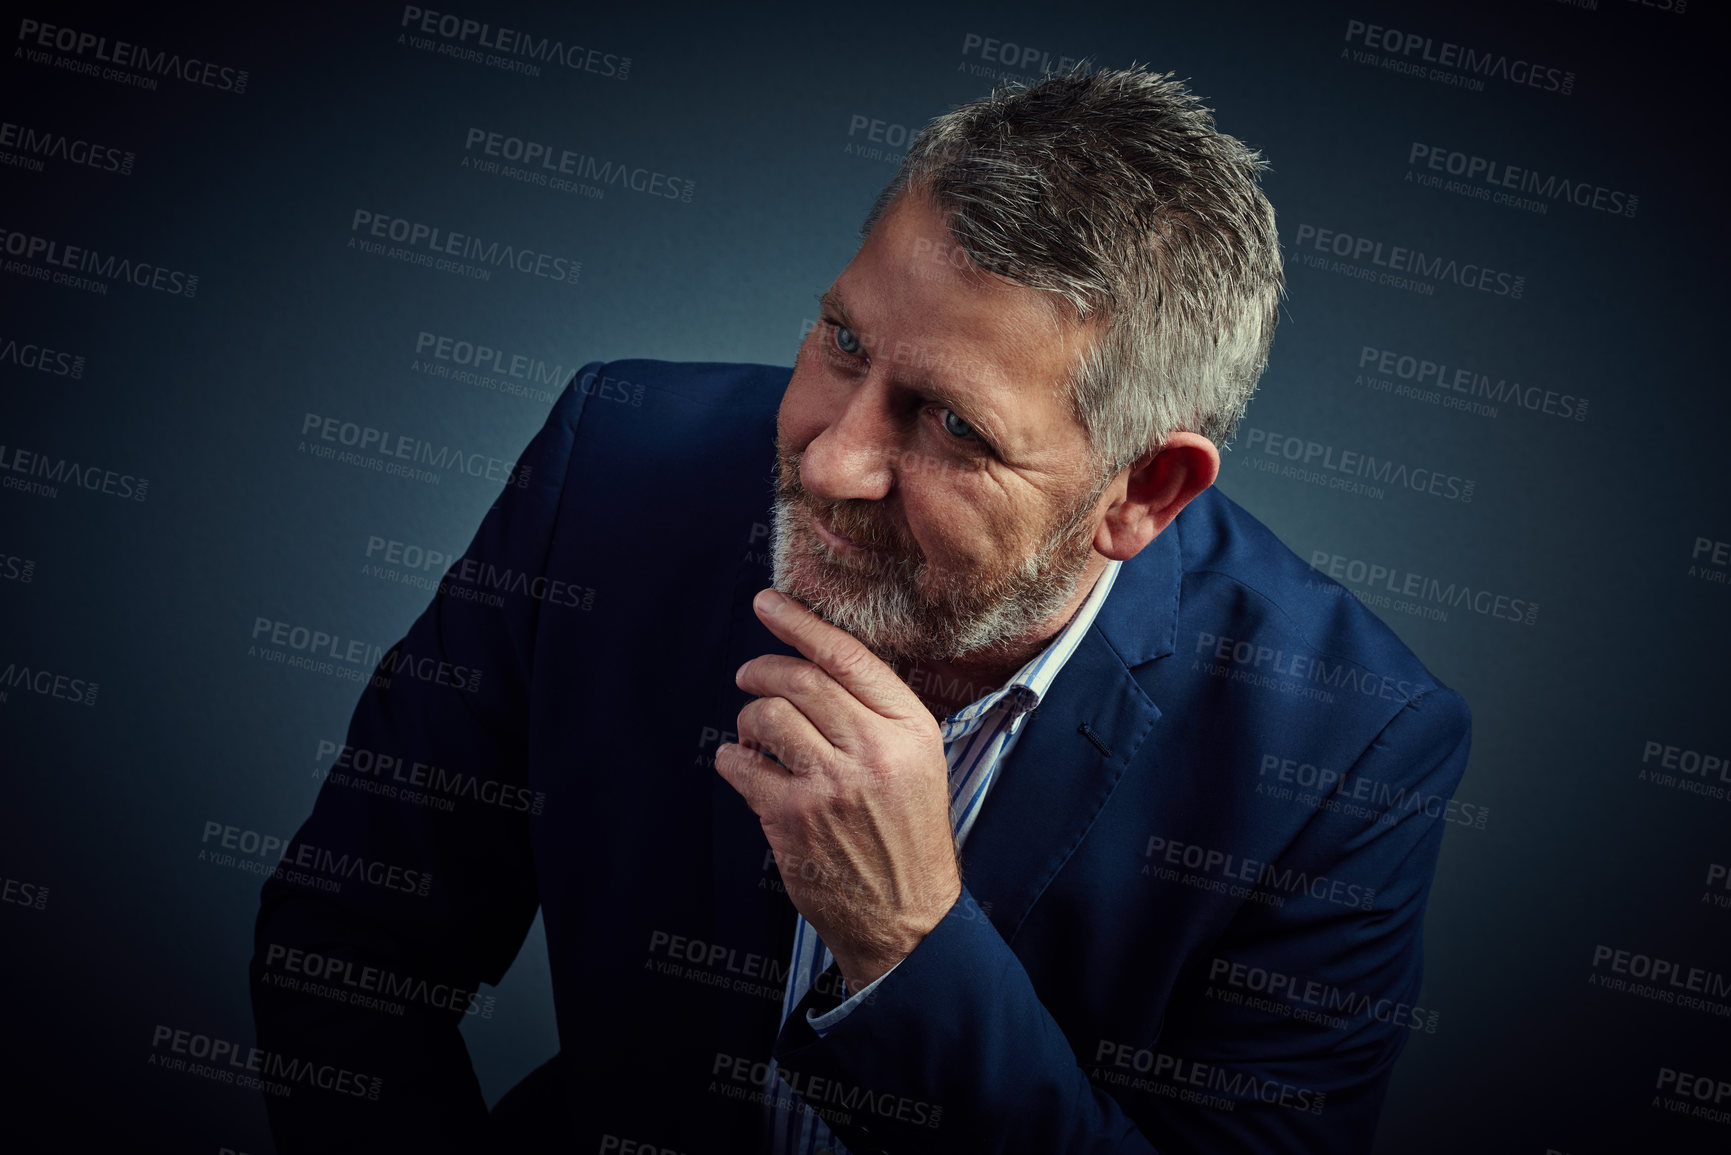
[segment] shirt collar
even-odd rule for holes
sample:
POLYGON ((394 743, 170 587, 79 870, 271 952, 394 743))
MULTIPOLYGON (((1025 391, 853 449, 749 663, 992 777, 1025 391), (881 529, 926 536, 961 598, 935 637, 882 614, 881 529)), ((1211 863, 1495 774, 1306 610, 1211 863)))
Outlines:
POLYGON ((1000 688, 953 712, 942 724, 945 741, 973 729, 980 718, 1008 699, 1011 717, 1018 717, 1036 708, 1093 623, 1114 584, 1121 561, 1110 560, 1080 608, 1063 630, 1000 688))

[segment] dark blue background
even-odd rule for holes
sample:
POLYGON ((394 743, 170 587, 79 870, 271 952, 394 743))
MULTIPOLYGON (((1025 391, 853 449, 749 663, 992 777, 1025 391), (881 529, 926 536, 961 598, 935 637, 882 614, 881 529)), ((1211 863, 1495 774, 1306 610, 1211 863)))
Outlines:
MULTIPOLYGON (((1452 607, 1443 621, 1382 608, 1389 623, 1475 710, 1474 758, 1457 797, 1489 811, 1485 826, 1449 829, 1429 914, 1424 1005, 1441 1013, 1436 1034, 1415 1034, 1395 1075, 1379 1152, 1726 1151, 1731 1126, 1670 1116, 1652 1104, 1661 1066, 1731 1080, 1731 1018, 1588 986, 1598 944, 1731 974, 1731 911, 1703 895, 1709 866, 1731 862, 1731 802, 1641 780, 1647 742, 1731 754, 1723 708, 1731 599, 1723 565, 1691 572, 1697 539, 1731 540, 1725 484, 1724 314, 1723 21, 1704 3, 1678 14, 1650 4, 1222 4, 693 7, 467 3, 447 10, 631 57, 627 80, 551 67, 529 78, 399 45, 401 6, 329 3, 189 15, 43 3, 23 16, 246 68, 244 95, 165 78, 150 92, 40 64, 11 48, 0 67, 0 119, 134 152, 130 175, 66 164, 0 165, 0 227, 198 273, 193 299, 117 283, 104 296, 0 273, 0 339, 83 355, 79 378, 32 370, 0 354, 0 444, 149 478, 143 503, 64 486, 54 498, 0 490, 0 669, 30 666, 101 684, 92 706, 12 688, 0 705, 0 874, 50 891, 42 910, 1 903, 8 1149, 77 1150, 113 1134, 146 1151, 271 1150, 255 1094, 146 1065, 158 1023, 251 1044, 245 972, 260 876, 199 861, 209 821, 288 837, 312 805, 317 741, 341 738, 358 686, 248 657, 256 618, 280 619, 386 645, 402 635, 429 592, 362 574, 374 536, 459 554, 499 487, 456 474, 433 486, 314 459, 296 448, 310 411, 511 460, 541 424, 549 404, 413 371, 418 333, 449 335, 564 366, 624 356, 789 363, 819 293, 853 253, 858 223, 902 150, 875 159, 856 116, 911 128, 988 89, 970 33, 1100 62, 1177 70, 1216 109, 1220 127, 1262 150, 1288 256, 1289 291, 1269 371, 1219 483, 1308 559, 1320 550, 1538 603, 1531 626, 1452 607), (347 244, 359 208, 581 259, 575 287, 502 270, 483 283, 359 253, 347 244), (1633 218, 1559 202, 1540 215, 1407 182, 1412 144, 1430 143, 1639 195, 1633 218), (1377 23, 1573 71, 1568 96, 1492 79, 1477 93, 1343 57, 1349 20, 1377 23), (462 168, 472 128, 538 140, 695 183, 689 204, 613 187, 593 200, 462 168), (1295 242, 1304 223, 1523 274, 1519 301, 1443 283, 1424 296, 1305 266, 1295 242), (1365 346, 1444 361, 1590 401, 1580 422, 1507 404, 1483 417, 1355 384, 1365 346), (1397 488, 1376 499, 1278 475, 1258 429, 1472 479, 1470 504, 1397 488)), ((489 1100, 556 1050, 539 926, 483 1019, 464 1030, 489 1100)), ((658 526, 617 546, 653 561, 658 526)))

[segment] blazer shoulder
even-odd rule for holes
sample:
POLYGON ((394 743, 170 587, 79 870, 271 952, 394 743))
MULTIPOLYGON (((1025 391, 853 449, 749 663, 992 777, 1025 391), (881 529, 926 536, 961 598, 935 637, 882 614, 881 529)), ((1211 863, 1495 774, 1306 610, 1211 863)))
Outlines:
POLYGON ((776 455, 776 415, 791 369, 760 364, 627 359, 589 362, 573 374, 548 418, 544 437, 557 451, 543 452, 547 486, 560 490, 557 519, 560 536, 594 545, 639 540, 654 532, 664 560, 710 555, 739 543, 733 560, 767 542, 776 455))
POLYGON ((753 363, 706 362, 679 362, 649 359, 625 359, 587 364, 576 373, 566 389, 595 402, 639 409, 651 405, 686 407, 713 415, 718 409, 752 416, 777 410, 792 368, 753 363))
POLYGON ((675 362, 645 359, 588 362, 573 374, 546 420, 547 429, 571 447, 570 465, 574 478, 587 483, 628 478, 639 484, 657 476, 671 483, 698 484, 694 494, 707 494, 711 483, 736 469, 759 471, 773 465, 775 416, 791 372, 790 368, 749 363, 675 362))
POLYGON ((1308 673, 1324 682, 1346 681, 1358 688, 1368 676, 1376 680, 1379 696, 1413 703, 1440 690, 1459 701, 1398 636, 1348 589, 1302 559, 1257 518, 1219 490, 1210 488, 1188 506, 1178 520, 1186 595, 1208 607, 1234 630, 1232 645, 1284 646, 1309 658, 1308 673))

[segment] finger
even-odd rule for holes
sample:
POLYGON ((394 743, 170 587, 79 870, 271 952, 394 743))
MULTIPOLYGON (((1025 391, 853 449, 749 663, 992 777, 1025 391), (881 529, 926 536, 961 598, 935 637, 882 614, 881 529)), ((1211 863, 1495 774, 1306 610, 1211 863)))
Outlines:
POLYGON ((786 770, 761 753, 734 743, 723 743, 716 748, 715 769, 743 799, 751 810, 764 822, 779 814, 786 794, 795 780, 786 770))
POLYGON ((925 709, 891 668, 854 637, 821 618, 803 604, 773 589, 764 589, 754 598, 753 608, 772 634, 793 646, 835 680, 847 692, 874 712, 886 717, 914 717, 925 709))
POLYGON ((782 697, 759 697, 750 702, 740 711, 736 725, 739 744, 780 762, 784 772, 802 776, 815 772, 835 754, 835 747, 793 703, 782 697))
POLYGON ((828 745, 845 749, 862 726, 868 724, 867 708, 814 662, 782 654, 766 654, 745 663, 736 674, 736 684, 762 699, 784 699, 806 718, 828 745))

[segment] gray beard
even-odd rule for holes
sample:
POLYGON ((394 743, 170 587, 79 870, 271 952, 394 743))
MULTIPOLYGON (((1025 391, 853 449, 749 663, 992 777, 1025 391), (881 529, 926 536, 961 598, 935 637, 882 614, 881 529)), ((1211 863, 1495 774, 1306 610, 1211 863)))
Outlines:
POLYGON ((772 535, 774 587, 805 602, 815 613, 853 636, 887 663, 947 662, 1003 650, 1027 638, 1068 603, 1078 586, 1092 555, 1091 513, 1099 493, 1092 494, 1058 519, 1032 553, 1011 571, 988 576, 936 572, 922 555, 916 559, 887 549, 848 559, 837 556, 809 525, 808 499, 797 481, 797 454, 788 468, 779 467, 772 535))

